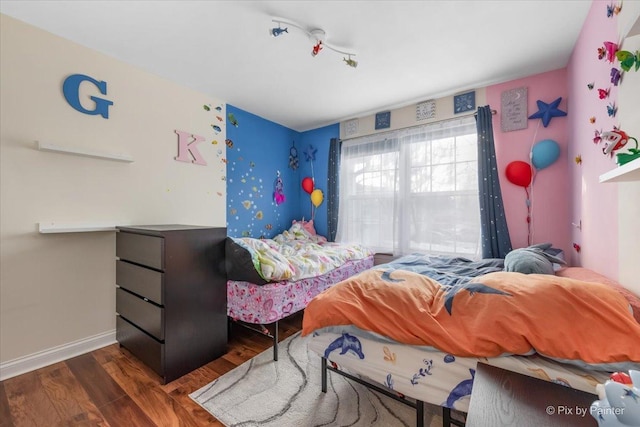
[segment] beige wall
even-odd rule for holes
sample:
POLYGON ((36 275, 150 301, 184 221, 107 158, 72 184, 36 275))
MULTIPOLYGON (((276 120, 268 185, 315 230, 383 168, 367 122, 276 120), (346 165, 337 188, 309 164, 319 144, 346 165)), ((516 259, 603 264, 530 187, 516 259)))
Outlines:
MULTIPOLYGON (((202 225, 225 226, 225 166, 221 159, 225 157, 225 127, 215 117, 214 111, 205 111, 203 104, 221 105, 225 116, 223 103, 6 16, 0 14, 0 85, 0 237, 0 362, 5 362, 111 331, 115 328, 115 231, 54 234, 39 234, 37 223, 69 223, 116 222, 134 224, 180 223, 202 225), (89 84, 83 84, 81 95, 96 95, 113 101, 108 119, 80 113, 69 106, 62 95, 62 82, 70 74, 85 74, 107 83, 107 96, 102 96, 89 84), (35 150, 35 140, 62 146, 109 153, 124 153, 134 158, 133 164, 35 150), (204 136, 207 140, 198 146, 208 166, 176 161, 178 139, 176 129, 204 136), (223 131, 216 136, 211 124, 219 124, 223 131)), ((84 108, 92 108, 92 101, 83 99, 84 108)))

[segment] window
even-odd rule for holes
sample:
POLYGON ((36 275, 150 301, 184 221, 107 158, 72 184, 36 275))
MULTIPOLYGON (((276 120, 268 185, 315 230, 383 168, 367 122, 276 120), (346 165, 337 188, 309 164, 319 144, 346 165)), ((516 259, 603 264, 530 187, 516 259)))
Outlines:
POLYGON ((399 255, 416 252, 466 256, 472 258, 480 257, 480 221, 477 174, 477 139, 475 121, 473 116, 344 141, 342 146, 340 180, 340 208, 337 241, 359 241, 379 252, 389 252, 399 255))

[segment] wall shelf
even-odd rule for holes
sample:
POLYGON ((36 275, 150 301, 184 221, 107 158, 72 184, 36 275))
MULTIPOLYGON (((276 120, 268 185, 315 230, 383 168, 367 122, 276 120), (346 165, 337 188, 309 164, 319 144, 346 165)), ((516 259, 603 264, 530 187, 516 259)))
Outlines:
POLYGON ((36 141, 38 151, 55 152, 80 156, 94 158, 131 163, 135 160, 131 157, 124 154, 100 152, 96 151, 79 148, 64 147, 38 141, 36 141))
POLYGON ((640 181, 640 158, 639 158, 632 161, 603 174, 599 178, 599 182, 603 183, 606 182, 617 182, 640 181))
POLYGON ((70 223, 48 222, 40 222, 38 225, 38 230, 40 234, 63 233, 90 232, 111 231, 115 231, 117 226, 126 225, 125 223, 107 222, 79 223, 70 223))

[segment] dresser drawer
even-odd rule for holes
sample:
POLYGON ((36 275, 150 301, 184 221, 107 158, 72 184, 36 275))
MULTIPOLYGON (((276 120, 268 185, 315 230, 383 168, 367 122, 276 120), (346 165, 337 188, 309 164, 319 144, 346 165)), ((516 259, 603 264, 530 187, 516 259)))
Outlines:
POLYGON ((116 256, 121 259, 140 264, 161 270, 164 270, 164 238, 120 231, 116 235, 116 256))
POLYGON ((124 318, 160 340, 164 340, 164 309, 155 305, 120 288, 116 288, 116 311, 124 318))
POLYGON ((158 304, 163 305, 163 289, 164 273, 160 272, 123 261, 117 259, 116 264, 116 284, 123 288, 142 296, 158 304))
POLYGON ((130 351, 144 363, 163 377, 163 355, 164 345, 155 340, 127 321, 120 316, 116 316, 117 321, 116 338, 119 343, 130 351))

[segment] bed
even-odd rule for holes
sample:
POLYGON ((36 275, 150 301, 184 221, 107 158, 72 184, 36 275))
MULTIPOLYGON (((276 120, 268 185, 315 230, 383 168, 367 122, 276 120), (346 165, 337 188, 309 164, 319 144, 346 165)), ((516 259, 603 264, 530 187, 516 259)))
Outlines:
POLYGON ((227 315, 234 323, 251 328, 273 339, 274 344, 273 348, 274 360, 278 360, 278 322, 288 316, 303 310, 314 297, 333 285, 373 266, 373 253, 367 248, 358 244, 340 244, 328 241, 322 236, 316 235, 312 221, 294 221, 289 229, 271 239, 237 238, 227 237, 226 246, 227 292, 227 315))
POLYGON ((305 311, 302 334, 309 336, 309 349, 322 357, 323 392, 327 386, 327 371, 344 375, 416 408, 416 424, 421 427, 424 402, 443 407, 444 424, 464 425, 464 421, 451 419, 451 410, 467 413, 477 363, 481 362, 592 393, 596 385, 608 379, 609 372, 639 369, 640 363, 640 302, 635 295, 587 270, 573 267, 560 270, 557 275, 505 272, 502 259, 474 261, 458 258, 411 255, 372 268, 338 284, 312 300, 305 311))

